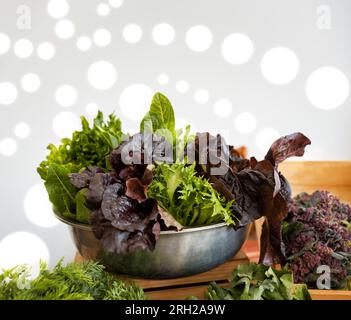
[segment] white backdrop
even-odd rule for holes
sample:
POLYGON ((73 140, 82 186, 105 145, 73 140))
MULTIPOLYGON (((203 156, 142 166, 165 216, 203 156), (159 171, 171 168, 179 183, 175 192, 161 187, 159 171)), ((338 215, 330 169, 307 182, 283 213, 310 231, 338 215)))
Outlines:
POLYGON ((278 136, 296 131, 303 131, 313 142, 304 159, 351 159, 350 103, 351 51, 351 2, 347 0, 293 0, 221 0, 217 1, 121 0, 1 0, 0 5, 0 228, 0 267, 22 262, 35 263, 42 257, 54 263, 64 255, 68 260, 73 257, 74 249, 66 228, 52 217, 47 197, 35 169, 46 153, 45 146, 51 142, 55 142, 79 127, 79 115, 84 114, 91 118, 99 107, 106 113, 114 111, 122 120, 125 131, 133 132, 147 108, 154 91, 163 91, 173 102, 179 127, 189 122, 194 130, 221 132, 231 144, 248 146, 250 154, 261 158, 272 141, 278 136))

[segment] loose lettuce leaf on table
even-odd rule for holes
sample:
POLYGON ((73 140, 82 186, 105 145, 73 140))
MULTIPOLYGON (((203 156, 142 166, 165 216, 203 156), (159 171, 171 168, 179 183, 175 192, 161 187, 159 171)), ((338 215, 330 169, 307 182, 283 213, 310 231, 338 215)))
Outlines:
POLYGON ((311 300, 306 284, 294 284, 292 273, 287 269, 277 270, 271 267, 266 266, 262 264, 251 263, 244 265, 239 265, 233 272, 229 288, 222 288, 216 282, 211 282, 205 295, 205 298, 209 300, 311 300))

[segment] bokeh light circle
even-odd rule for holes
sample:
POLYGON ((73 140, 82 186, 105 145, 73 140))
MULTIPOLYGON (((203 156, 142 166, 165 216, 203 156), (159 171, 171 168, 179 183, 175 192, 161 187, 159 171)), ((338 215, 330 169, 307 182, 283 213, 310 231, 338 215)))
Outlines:
POLYGON ((311 73, 307 80, 306 87, 306 94, 311 104, 320 109, 325 110, 332 110, 337 108, 344 104, 349 95, 350 91, 350 85, 349 81, 343 72, 336 68, 332 67, 322 67, 317 69, 311 73))
POLYGON ((92 87, 98 90, 106 90, 111 88, 115 83, 117 79, 117 73, 116 69, 113 64, 107 61, 102 60, 94 62, 88 69, 87 77, 88 81, 92 87))

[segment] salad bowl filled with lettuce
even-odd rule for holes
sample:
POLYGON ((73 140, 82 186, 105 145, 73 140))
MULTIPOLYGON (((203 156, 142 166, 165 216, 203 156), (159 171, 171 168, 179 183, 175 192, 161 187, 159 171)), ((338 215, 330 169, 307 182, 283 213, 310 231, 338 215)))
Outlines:
MULTIPOLYGON (((99 111, 92 125, 82 116, 82 129, 73 133, 72 137, 63 139, 60 146, 48 145, 50 153, 37 170, 43 180, 56 216, 70 227, 77 248, 83 257, 101 261, 110 271, 149 278, 168 278, 185 276, 206 271, 224 262, 237 253, 245 240, 249 224, 265 215, 267 222, 284 220, 290 195, 289 183, 278 171, 278 164, 292 156, 302 156, 306 145, 310 144, 310 140, 300 133, 284 136, 273 143, 264 160, 246 159, 233 146, 227 145, 221 135, 213 136, 206 132, 191 134, 189 125, 183 129, 176 129, 174 113, 170 100, 160 93, 156 93, 151 102, 150 109, 140 123, 140 132, 130 135, 122 132, 121 121, 112 114, 106 120, 99 111)), ((273 250, 281 236, 278 228, 267 226, 268 241, 264 244, 266 251, 273 250)))

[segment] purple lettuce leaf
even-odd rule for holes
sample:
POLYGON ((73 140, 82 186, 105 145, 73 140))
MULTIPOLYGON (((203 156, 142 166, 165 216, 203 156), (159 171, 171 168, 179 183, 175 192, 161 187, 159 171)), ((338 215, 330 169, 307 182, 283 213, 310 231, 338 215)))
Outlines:
POLYGON ((215 138, 208 133, 198 133, 193 142, 189 147, 188 152, 194 154, 198 172, 207 177, 215 189, 229 200, 235 200, 232 209, 239 218, 239 222, 233 227, 240 228, 262 217, 266 218, 262 234, 261 244, 260 261, 269 264, 278 263, 284 260, 284 247, 281 234, 281 224, 287 213, 287 204, 291 196, 291 191, 288 182, 278 170, 279 163, 292 156, 303 156, 305 146, 311 143, 309 139, 299 132, 281 138, 273 143, 264 160, 258 162, 254 157, 249 160, 241 158, 232 146, 226 146, 219 134, 215 138), (229 169, 223 174, 212 174, 210 169, 219 167, 219 162, 223 162, 225 167, 229 163, 229 169), (204 148, 200 148, 200 139, 207 136, 208 145, 204 148), (203 158, 208 162, 201 166, 203 158), (209 158, 209 151, 212 155, 212 159, 209 158))

